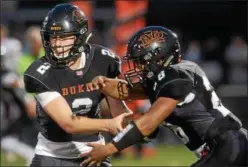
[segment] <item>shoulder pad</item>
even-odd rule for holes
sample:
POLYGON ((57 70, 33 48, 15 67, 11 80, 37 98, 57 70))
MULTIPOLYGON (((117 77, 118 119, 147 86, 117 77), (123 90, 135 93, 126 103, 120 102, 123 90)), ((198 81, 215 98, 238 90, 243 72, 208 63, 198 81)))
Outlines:
POLYGON ((153 88, 155 95, 155 99, 157 99, 159 97, 167 97, 172 98, 178 100, 182 99, 188 94, 192 91, 193 86, 193 82, 186 76, 182 75, 177 71, 173 69, 163 69, 165 70, 161 70, 156 76, 156 80, 154 83, 153 88))
POLYGON ((9 71, 2 70, 1 73, 1 80, 2 86, 11 87, 12 84, 19 80, 19 79, 18 75, 13 72, 9 71))
POLYGON ((121 60, 114 52, 107 48, 100 45, 94 45, 95 49, 95 53, 100 55, 104 61, 105 62, 109 64, 108 67, 108 76, 106 77, 114 78, 118 76, 120 73, 121 75, 121 60))
POLYGON ((24 73, 24 82, 27 92, 32 93, 40 93, 46 91, 53 91, 55 87, 52 85, 53 81, 53 78, 48 76, 52 75, 51 74, 50 72, 51 64, 46 61, 42 58, 40 58, 33 62, 29 67, 24 73))
POLYGON ((100 45, 94 45, 96 44, 92 45, 95 49, 97 53, 98 54, 103 55, 105 57, 114 59, 115 61, 121 63, 121 59, 111 50, 110 49, 100 45))

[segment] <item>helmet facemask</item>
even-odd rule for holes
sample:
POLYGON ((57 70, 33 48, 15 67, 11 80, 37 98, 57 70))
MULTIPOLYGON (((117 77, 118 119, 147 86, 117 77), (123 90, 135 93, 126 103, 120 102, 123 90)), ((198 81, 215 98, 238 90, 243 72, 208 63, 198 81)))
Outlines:
POLYGON ((168 53, 164 52, 161 48, 158 48, 151 51, 148 51, 147 54, 132 56, 129 55, 131 54, 125 55, 123 59, 127 61, 129 69, 124 75, 129 84, 133 87, 137 86, 143 83, 147 79, 153 77, 155 72, 162 68, 166 68, 175 63, 174 57, 179 55, 179 49, 172 53, 168 53))
POLYGON ((85 51, 86 49, 86 45, 87 41, 91 35, 91 34, 86 33, 88 34, 82 33, 84 34, 76 33, 67 33, 59 34, 53 35, 55 34, 41 32, 42 37, 43 41, 43 47, 44 47, 46 52, 46 56, 53 66, 60 68, 65 67, 68 63, 77 59, 81 54, 81 52, 85 51), (73 44, 66 45, 60 46, 52 46, 50 39, 54 36, 60 36, 60 37, 63 42, 63 37, 72 36, 72 38, 75 38, 75 40, 73 44), (60 47, 63 49, 62 52, 63 53, 64 51, 64 55, 59 55, 58 57, 54 51, 54 50, 56 47, 60 47), (71 48, 66 50, 63 50, 67 47, 68 47, 71 46, 71 48), (69 52, 66 51, 70 50, 69 51, 69 52))
POLYGON ((157 61, 154 57, 152 52, 147 52, 149 53, 141 55, 134 57, 129 55, 125 56, 124 55, 124 60, 127 60, 128 65, 129 69, 124 75, 126 79, 132 87, 133 86, 137 86, 142 83, 148 78, 152 77, 153 73, 159 66, 157 63, 157 61))
POLYGON ((129 70, 125 72, 124 77, 125 75, 125 78, 132 87, 139 86, 139 84, 143 82, 143 80, 146 70, 143 68, 145 67, 143 63, 145 63, 139 58, 141 57, 135 58, 130 58, 130 59, 126 57, 124 57, 124 60, 126 60, 128 65, 129 70))
POLYGON ((178 41, 177 35, 170 30, 160 26, 150 26, 142 29, 137 32, 133 35, 129 41, 127 48, 127 53, 124 59, 128 61, 129 67, 129 71, 126 72, 125 76, 130 85, 137 85, 137 83, 143 83, 148 79, 152 78, 158 72, 160 72, 161 68, 168 68, 172 64, 178 63, 181 56, 180 53, 180 45, 178 41))
POLYGON ((46 53, 46 57, 52 66, 60 68, 67 66, 69 62, 74 62, 82 54, 80 53, 88 51, 89 46, 88 41, 92 34, 88 30, 88 21, 83 12, 76 6, 69 4, 59 4, 49 11, 44 21, 41 29, 41 33, 43 45, 46 53), (62 42, 64 37, 68 36, 75 36, 75 40, 73 44, 69 42, 62 42), (60 37, 59 41, 54 41, 57 45, 52 44, 50 40, 53 36, 60 37), (61 42, 61 49, 58 48, 60 44, 56 42, 61 42), (59 53, 63 53, 65 51, 64 55, 59 53))

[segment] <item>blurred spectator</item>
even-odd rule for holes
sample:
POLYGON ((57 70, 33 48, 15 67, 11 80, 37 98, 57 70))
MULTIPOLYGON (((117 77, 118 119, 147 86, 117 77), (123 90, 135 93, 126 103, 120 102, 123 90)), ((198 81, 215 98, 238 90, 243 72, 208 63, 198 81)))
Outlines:
POLYGON ((222 62, 223 57, 221 53, 221 50, 219 41, 217 37, 213 36, 214 37, 211 37, 205 41, 203 49, 204 55, 204 60, 220 60, 218 61, 222 62))
POLYGON ((20 58, 18 61, 17 71, 20 76, 22 76, 25 71, 30 65, 33 61, 40 57, 44 56, 44 49, 43 49, 41 37, 40 32, 40 27, 36 26, 32 26, 27 29, 25 33, 25 52, 20 58))
POLYGON ((236 36, 232 38, 230 43, 228 47, 226 48, 225 59, 229 65, 229 73, 228 80, 230 84, 246 84, 247 82, 247 45, 244 40, 240 37, 238 36, 236 36))
POLYGON ((246 68, 244 67, 243 67, 239 66, 241 67, 235 66, 237 67, 233 67, 229 69, 229 83, 232 84, 247 84, 247 66, 246 68))
POLYGON ((8 36, 8 30, 6 26, 5 25, 1 25, 1 61, 1 66, 2 66, 7 69, 14 72, 16 71, 16 68, 17 62, 20 56, 21 56, 22 46, 20 41, 14 38, 8 36))
POLYGON ((194 40, 190 42, 185 55, 184 54, 184 59, 187 60, 192 61, 198 63, 201 61, 201 50, 200 43, 198 41, 194 40))
POLYGON ((214 36, 215 37, 212 37, 207 40, 206 39, 205 47, 211 52, 214 50, 219 47, 219 42, 218 38, 214 36))
POLYGON ((225 54, 226 61, 230 63, 230 65, 234 65, 234 64, 238 65, 243 64, 247 64, 247 45, 243 39, 239 36, 236 36, 232 38, 230 43, 226 50, 226 56, 225 54))
POLYGON ((31 119, 35 116, 35 111, 36 103, 34 99, 29 97, 23 88, 18 76, 15 72, 16 62, 17 58, 21 55, 21 46, 19 41, 15 39, 7 37, 8 33, 7 28, 1 25, 1 66, 0 70, 1 76, 1 148, 6 154, 8 160, 13 160, 8 158, 13 157, 12 153, 16 153, 23 157, 30 163, 33 157, 34 153, 34 144, 31 142, 36 143, 36 138, 37 134, 35 128, 34 123, 31 119))
POLYGON ((8 14, 14 12, 16 10, 18 3, 18 1, 1 1, 1 12, 4 14, 8 14))

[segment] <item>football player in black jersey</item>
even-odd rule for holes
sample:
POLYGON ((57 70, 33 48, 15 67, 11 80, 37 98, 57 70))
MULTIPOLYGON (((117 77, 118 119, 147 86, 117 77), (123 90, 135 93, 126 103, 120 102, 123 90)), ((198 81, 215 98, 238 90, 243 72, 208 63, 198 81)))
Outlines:
POLYGON ((194 166, 246 166, 247 162, 248 147, 247 132, 242 126, 240 120, 226 108, 225 108, 216 94, 207 77, 201 68, 195 63, 181 59, 180 46, 176 34, 166 28, 158 26, 152 26, 141 29, 129 41, 125 58, 128 61, 130 70, 124 74, 127 81, 121 80, 111 79, 99 76, 92 81, 93 85, 90 90, 100 89, 104 93, 118 99, 144 99, 148 98, 152 104, 151 108, 141 117, 131 123, 110 142, 105 146, 97 144, 88 144, 94 148, 89 154, 82 154, 90 157, 81 164, 92 162, 91 165, 99 161, 106 156, 122 150, 127 147, 138 142, 142 142, 145 137, 155 133, 159 125, 165 126, 171 129, 182 141, 187 146, 189 150, 196 152, 199 156, 200 160, 191 165, 194 166))
MULTIPOLYGON (((40 126, 40 131, 38 137, 38 142, 35 149, 35 156, 32 162, 31 166, 78 166, 83 159, 80 157, 80 153, 86 153, 90 151, 92 147, 87 146, 86 143, 94 142, 104 144, 104 139, 99 132, 108 132, 116 134, 122 129, 122 124, 130 113, 122 101, 113 99, 107 97, 99 91, 93 92, 87 92, 88 84, 95 76, 102 75, 111 78, 117 77, 120 73, 120 60, 107 48, 97 45, 92 45, 87 42, 91 35, 88 29, 88 24, 84 14, 78 7, 70 4, 59 4, 49 11, 45 19, 41 28, 41 32, 42 40, 45 51, 45 55, 31 64, 24 74, 24 81, 26 90, 30 93, 34 93, 37 101, 37 119, 40 126), (110 107, 111 114, 116 117, 112 119, 99 119, 99 104, 105 96, 110 107)), ((110 166, 109 160, 105 159, 100 166, 110 166)))
POLYGON ((6 159, 11 161, 14 153, 21 156, 26 160, 26 164, 29 165, 31 162, 34 155, 34 147, 36 143, 36 138, 38 129, 36 128, 34 119, 35 117, 35 106, 36 104, 35 99, 27 94, 23 87, 23 83, 18 76, 13 70, 11 66, 10 62, 14 61, 14 57, 19 55, 19 45, 18 41, 14 39, 3 39, 5 31, 7 31, 4 26, 1 25, 1 62, 0 64, 1 88, 0 108, 1 106, 0 119, 1 124, 0 129, 1 149, 4 153, 6 159), (15 46, 15 49, 10 48, 15 46))
POLYGON ((26 161, 26 163, 28 166, 31 162, 34 155, 34 147, 36 143, 36 138, 38 130, 35 125, 34 117, 35 115, 35 100, 30 97, 21 86, 19 83, 19 79, 17 75, 9 70, 5 70, 1 69, 1 100, 0 98, 1 106, 1 149, 5 152, 5 156, 11 155, 11 152, 23 157, 26 161))

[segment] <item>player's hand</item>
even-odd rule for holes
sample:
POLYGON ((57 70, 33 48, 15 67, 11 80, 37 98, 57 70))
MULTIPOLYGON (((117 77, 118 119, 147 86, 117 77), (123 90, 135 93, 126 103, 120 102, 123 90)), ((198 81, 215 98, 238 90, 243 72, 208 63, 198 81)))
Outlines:
POLYGON ((96 165, 97 166, 101 166, 101 162, 107 157, 116 152, 117 152, 117 149, 112 145, 114 144, 109 144, 105 146, 105 145, 94 143, 89 143, 88 146, 92 147, 92 149, 89 153, 85 153, 80 155, 82 157, 89 157, 81 163, 80 166, 86 165, 88 166, 92 166, 96 165))
POLYGON ((88 153, 82 154, 79 156, 84 157, 89 157, 81 163, 80 166, 86 165, 89 166, 93 166, 95 165, 100 166, 102 161, 108 156, 108 154, 106 150, 105 145, 94 143, 90 143, 86 145, 92 147, 92 151, 91 151, 88 153))
POLYGON ((118 116, 110 120, 108 126, 109 132, 110 132, 115 135, 120 132, 123 131, 123 130, 127 125, 130 121, 132 113, 123 113, 118 116))
POLYGON ((87 90, 89 91, 93 91, 98 90, 106 86, 106 81, 107 83, 109 79, 107 77, 103 76, 96 76, 91 82, 87 84, 87 90))

